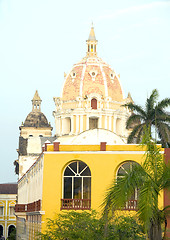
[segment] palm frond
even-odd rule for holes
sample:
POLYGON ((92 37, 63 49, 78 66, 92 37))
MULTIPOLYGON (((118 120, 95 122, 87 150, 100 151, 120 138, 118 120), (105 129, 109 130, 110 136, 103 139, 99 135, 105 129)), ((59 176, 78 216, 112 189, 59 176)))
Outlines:
POLYGON ((150 220, 154 218, 157 214, 158 210, 158 204, 157 206, 158 198, 158 192, 159 190, 156 184, 150 179, 145 179, 143 186, 141 188, 139 196, 138 207, 139 209, 137 214, 138 214, 140 220, 145 223, 145 227, 147 230, 150 223, 150 220))
POLYGON ((103 210, 103 215, 107 215, 110 210, 116 210, 120 209, 124 207, 126 202, 127 202, 134 192, 135 189, 140 187, 143 182, 144 176, 146 176, 146 174, 144 170, 141 165, 138 164, 133 166, 133 170, 131 171, 127 171, 125 175, 120 179, 116 179, 106 193, 105 199, 104 200, 102 204, 103 210))
POLYGON ((146 114, 143 108, 139 105, 137 105, 132 103, 128 103, 123 105, 122 106, 126 107, 130 110, 137 113, 138 114, 144 116, 142 117, 146 117, 146 114))
POLYGON ((144 130, 141 126, 141 128, 138 132, 137 137, 137 143, 140 143, 143 135, 144 134, 144 130))
POLYGON ((153 89, 151 94, 149 98, 149 102, 152 103, 151 106, 154 107, 154 104, 157 100, 159 96, 158 90, 157 89, 153 89))
POLYGON ((151 112, 149 111, 152 111, 155 107, 155 105, 159 95, 157 89, 154 89, 151 94, 149 98, 147 98, 146 103, 146 112, 149 113, 151 112))
POLYGON ((170 98, 166 98, 164 99, 157 104, 156 108, 159 109, 163 109, 170 106, 170 98))
POLYGON ((170 126, 168 124, 164 123, 161 123, 160 121, 158 122, 157 123, 156 127, 158 130, 158 136, 160 137, 162 145, 165 147, 167 147, 167 145, 170 141, 170 126))
POLYGON ((157 184, 163 173, 165 166, 165 165, 161 151, 160 147, 157 146, 155 142, 149 141, 147 144, 147 150, 145 154, 145 160, 142 166, 144 166, 143 167, 152 180, 153 181, 157 184))
POLYGON ((158 185, 160 186, 160 190, 165 189, 169 189, 170 191, 170 164, 168 165, 167 166, 164 162, 164 167, 162 175, 159 180, 158 185))
POLYGON ((132 114, 128 119, 126 123, 126 127, 127 129, 132 127, 132 124, 134 124, 134 125, 142 121, 142 120, 146 120, 145 119, 142 115, 135 114, 132 114))
MULTIPOLYGON (((140 124, 140 125, 135 126, 129 136, 128 135, 127 143, 132 143, 137 137, 138 132, 142 129, 141 128, 145 127, 144 126, 144 124, 140 124)), ((138 141, 137 143, 139 143, 138 141)))
POLYGON ((159 114, 161 115, 156 115, 155 120, 156 122, 161 121, 165 122, 170 123, 170 115, 164 114, 159 114))

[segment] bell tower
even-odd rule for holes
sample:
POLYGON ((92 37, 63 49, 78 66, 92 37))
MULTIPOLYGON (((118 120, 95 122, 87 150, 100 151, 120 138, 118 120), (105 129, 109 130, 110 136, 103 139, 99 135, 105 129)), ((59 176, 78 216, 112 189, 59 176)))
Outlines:
POLYGON ((41 103, 42 101, 39 95, 37 89, 32 100, 32 112, 41 112, 41 103))
POLYGON ((57 138, 53 137, 52 136, 52 128, 46 117, 41 111, 41 103, 42 101, 39 95, 37 89, 32 100, 32 110, 27 116, 25 120, 21 125, 19 128, 20 130, 19 142, 18 155, 18 160, 15 161, 16 168, 16 172, 19 176, 19 178, 23 176, 22 175, 26 173, 26 172, 29 168, 35 162, 42 151, 42 147, 43 145, 47 140, 52 142, 57 138))

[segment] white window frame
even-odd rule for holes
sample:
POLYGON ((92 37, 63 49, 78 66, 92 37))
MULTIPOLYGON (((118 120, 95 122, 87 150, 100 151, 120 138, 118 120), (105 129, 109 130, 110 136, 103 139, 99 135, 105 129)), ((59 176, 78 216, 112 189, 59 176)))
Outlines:
MULTIPOLYGON (((82 188, 81 192, 82 198, 80 199, 84 199, 83 196, 83 179, 86 178, 90 178, 91 180, 91 175, 90 176, 81 176, 82 173, 88 168, 89 168, 89 170, 91 169, 89 167, 85 162, 86 166, 80 173, 78 173, 79 163, 81 162, 85 163, 83 161, 77 160, 75 161, 73 161, 68 164, 65 168, 63 172, 63 181, 61 182, 63 182, 62 186, 63 184, 62 191, 62 197, 64 200, 64 178, 70 177, 71 179, 72 177, 72 194, 71 192, 72 198, 70 199, 74 199, 74 178, 79 177, 83 178, 82 179, 82 185, 81 183, 82 188), (65 171, 67 167, 76 175, 74 176, 64 176, 65 171), (75 173, 73 169, 70 168, 72 167, 68 166, 73 163, 76 162, 77 164, 77 173, 75 173)), ((90 200, 91 198, 91 193, 90 195, 90 200)), ((91 171, 90 170, 90 174, 91 174, 91 171)), ((91 190, 91 185, 90 188, 91 190)))

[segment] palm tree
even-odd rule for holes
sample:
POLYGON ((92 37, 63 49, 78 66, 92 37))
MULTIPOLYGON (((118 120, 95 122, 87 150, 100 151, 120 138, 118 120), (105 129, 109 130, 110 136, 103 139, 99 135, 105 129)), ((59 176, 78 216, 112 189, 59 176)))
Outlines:
POLYGON ((151 139, 149 134, 144 135, 144 141, 147 149, 145 155, 145 162, 141 165, 136 164, 131 171, 126 172, 123 178, 115 179, 114 182, 108 190, 105 199, 103 203, 103 214, 106 219, 108 219, 108 216, 118 209, 122 209, 130 198, 135 190, 138 189, 138 210, 137 214, 139 218, 143 223, 147 234, 150 240, 162 240, 162 232, 161 225, 163 222, 166 223, 166 214, 168 210, 169 206, 163 209, 158 209, 158 197, 160 193, 163 189, 170 188, 170 167, 165 164, 163 157, 160 151, 161 150, 151 139))
POLYGON ((159 102, 157 100, 159 95, 158 94, 158 90, 154 89, 151 94, 149 98, 147 98, 145 106, 145 108, 139 105, 137 105, 131 102, 124 105, 122 105, 126 107, 133 112, 132 113, 132 114, 128 119, 126 123, 126 127, 127 129, 132 128, 134 128, 128 137, 127 142, 130 143, 134 142, 136 139, 136 143, 140 143, 143 135, 145 127, 150 128, 154 126, 157 131, 159 137, 161 141, 162 146, 167 148, 170 144, 170 114, 165 111, 165 107, 166 109, 170 104, 170 98, 166 98, 159 102))

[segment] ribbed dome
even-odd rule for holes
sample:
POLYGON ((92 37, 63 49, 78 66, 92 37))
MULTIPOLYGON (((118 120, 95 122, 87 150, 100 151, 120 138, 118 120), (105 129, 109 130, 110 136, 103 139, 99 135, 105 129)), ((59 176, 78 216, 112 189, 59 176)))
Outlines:
POLYGON ((93 93, 97 93, 101 95, 105 98, 106 97, 111 97, 112 101, 119 101, 119 102, 123 100, 123 96, 121 86, 119 80, 119 76, 115 73, 111 67, 100 58, 96 56, 86 56, 86 57, 82 59, 79 63, 75 64, 69 73, 66 77, 65 82, 63 89, 62 96, 62 100, 74 100, 79 96, 84 98, 85 96, 90 94, 93 93))
POLYGON ((93 26, 92 26, 89 37, 87 41, 87 52, 86 56, 81 61, 74 65, 70 72, 66 76, 64 85, 62 93, 61 100, 66 101, 72 100, 76 100, 77 97, 86 98, 86 95, 95 94, 100 94, 104 98, 109 97, 111 101, 115 101, 120 102, 123 100, 123 96, 121 86, 119 81, 119 77, 110 66, 97 56, 97 41, 95 35, 93 26))
POLYGON ((40 127, 42 128, 51 127, 48 122, 46 116, 41 112, 30 112, 27 116, 26 118, 23 126, 26 127, 40 127))

